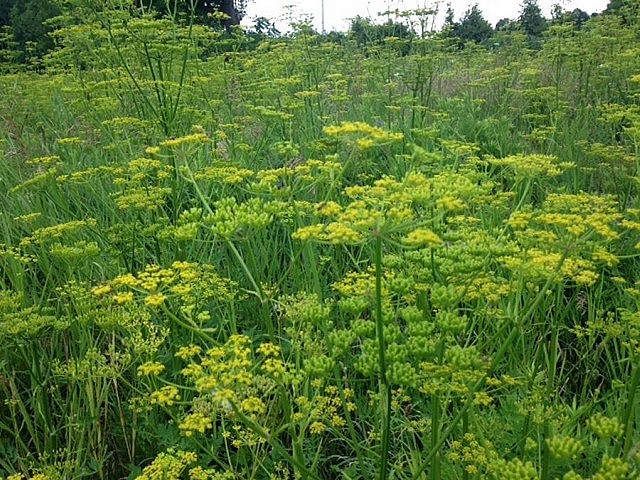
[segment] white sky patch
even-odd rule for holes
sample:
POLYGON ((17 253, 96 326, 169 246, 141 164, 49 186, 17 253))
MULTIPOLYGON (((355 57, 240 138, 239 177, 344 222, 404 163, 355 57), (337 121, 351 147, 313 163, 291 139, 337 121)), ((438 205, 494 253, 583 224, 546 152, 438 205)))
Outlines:
MULTIPOLYGON (((303 16, 312 16, 314 25, 318 31, 322 31, 322 6, 324 2, 324 25, 327 32, 333 30, 344 31, 348 30, 350 23, 349 19, 359 16, 378 19, 378 13, 390 10, 407 10, 419 8, 433 8, 438 5, 439 14, 436 20, 436 29, 442 24, 446 8, 447 1, 436 2, 425 0, 249 0, 246 19, 243 23, 250 25, 255 17, 266 17, 276 21, 277 27, 284 32, 290 30, 288 26, 292 20, 297 21, 303 16)), ((522 1, 518 0, 450 0, 457 21, 476 2, 487 20, 493 25, 502 18, 516 19, 519 15, 522 1)), ((608 0, 537 0, 545 18, 550 18, 553 4, 559 4, 566 10, 581 9, 590 14, 603 11, 608 4, 608 0)))

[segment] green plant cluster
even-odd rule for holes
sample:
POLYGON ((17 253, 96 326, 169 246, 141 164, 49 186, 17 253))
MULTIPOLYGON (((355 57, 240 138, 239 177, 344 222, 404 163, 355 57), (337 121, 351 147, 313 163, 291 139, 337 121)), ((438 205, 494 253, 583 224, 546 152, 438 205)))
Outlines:
POLYGON ((43 59, 42 69, 0 76, 0 404, 0 479, 9 480, 116 479, 164 480, 247 479, 550 479, 633 480, 640 476, 640 22, 627 22, 630 8, 585 20, 580 29, 560 24, 549 27, 538 51, 519 32, 504 32, 499 49, 470 45, 460 51, 443 33, 407 38, 387 36, 371 44, 324 41, 303 25, 289 37, 264 41, 248 52, 245 40, 191 24, 156 18, 129 7, 94 11, 85 21, 60 25, 54 34, 58 47, 43 59))

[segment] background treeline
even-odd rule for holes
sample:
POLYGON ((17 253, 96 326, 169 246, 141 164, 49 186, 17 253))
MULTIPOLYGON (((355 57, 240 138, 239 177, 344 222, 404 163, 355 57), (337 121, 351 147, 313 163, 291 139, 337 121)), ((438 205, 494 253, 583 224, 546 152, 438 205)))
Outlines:
MULTIPOLYGON (((77 20, 78 13, 112 8, 114 1, 88 0, 0 0, 0 59, 18 64, 22 64, 33 58, 40 58, 56 46, 51 34, 60 24, 68 23, 71 16, 77 20)), ((186 22, 193 16, 193 20, 199 24, 209 25, 213 28, 224 28, 230 31, 232 26, 239 24, 245 13, 246 0, 135 0, 132 7, 143 12, 157 16, 168 16, 174 18, 184 18, 186 22), (215 15, 216 11, 224 15, 215 15)))
MULTIPOLYGON (((565 10, 559 3, 554 6, 550 18, 546 18, 536 0, 522 0, 519 17, 515 19, 503 18, 493 26, 487 21, 477 4, 468 9, 457 19, 451 4, 447 5, 445 21, 438 34, 450 40, 460 49, 468 42, 496 47, 505 35, 521 33, 525 35, 530 47, 540 48, 544 33, 552 26, 567 25, 579 30, 589 18, 605 14, 620 13, 632 23, 636 9, 629 0, 610 0, 605 10, 600 13, 589 13, 579 8, 565 10)), ((70 16, 78 21, 78 12, 109 8, 111 2, 99 2, 94 0, 1 0, 0 5, 0 61, 5 64, 23 65, 41 58, 56 47, 52 32, 61 25, 68 26, 70 16)), ((138 10, 158 17, 167 16, 210 26, 214 29, 224 29, 229 33, 245 17, 247 0, 136 0, 133 5, 138 10)), ((386 22, 377 23, 367 18, 357 17, 353 19, 348 32, 334 32, 324 35, 324 39, 341 43, 349 38, 355 40, 359 46, 381 44, 386 37, 409 39, 434 33, 432 25, 427 25, 425 19, 432 18, 433 11, 421 9, 403 12, 395 11, 386 12, 386 22)), ((261 17, 254 19, 254 25, 246 33, 251 40, 283 36, 269 19, 261 17)), ((309 22, 307 30, 314 30, 309 22)))

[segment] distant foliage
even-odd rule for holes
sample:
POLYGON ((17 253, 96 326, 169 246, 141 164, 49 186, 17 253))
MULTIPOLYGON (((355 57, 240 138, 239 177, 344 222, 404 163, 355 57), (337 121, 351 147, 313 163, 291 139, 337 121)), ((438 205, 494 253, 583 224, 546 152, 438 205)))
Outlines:
POLYGON ((489 23, 484 17, 477 4, 465 12, 465 14, 460 22, 454 26, 454 34, 464 42, 468 41, 472 41, 476 43, 482 43, 491 37, 493 33, 493 29, 489 23))
POLYGON ((610 0, 610 1, 605 11, 607 13, 617 13, 622 19, 624 24, 628 26, 639 26, 640 18, 640 0, 610 0))
POLYGON ((32 57, 40 57, 53 48, 54 44, 52 39, 49 35, 53 29, 46 21, 60 14, 61 10, 57 3, 52 0, 28 0, 13 3, 9 13, 8 24, 11 25, 13 37, 20 51, 20 55, 18 61, 23 62, 32 57))
POLYGON ((192 0, 167 1, 165 0, 142 0, 141 4, 148 8, 151 8, 164 15, 173 16, 177 14, 182 15, 187 17, 193 13, 197 23, 204 24, 213 24, 218 23, 222 24, 225 28, 229 28, 233 25, 238 25, 244 16, 246 10, 247 0, 200 0, 196 2, 192 0), (216 11, 224 13, 225 17, 217 21, 212 18, 212 14, 216 11))
POLYGON ((544 32, 548 27, 547 19, 545 19, 539 6, 537 0, 524 0, 521 6, 521 11, 518 21, 519 19, 520 26, 529 37, 533 45, 538 46, 539 44, 539 40, 544 32))
MULTIPOLYGON (((408 26, 402 23, 396 22, 389 19, 386 23, 376 24, 369 19, 358 16, 352 20, 350 27, 349 35, 359 46, 374 45, 383 45, 385 38, 393 37, 408 40, 412 38, 414 34, 408 26)), ((405 48, 405 53, 409 51, 405 48)))
MULTIPOLYGON (((55 28, 53 19, 62 15, 68 20, 73 18, 76 23, 83 23, 91 20, 92 13, 111 8, 111 2, 92 0, 1 0, 0 5, 0 26, 8 27, 12 39, 15 43, 17 54, 12 56, 12 60, 22 64, 31 59, 39 59, 55 47, 51 34, 55 28)), ((181 0, 177 1, 155 0, 126 0, 118 5, 127 7, 132 11, 137 9, 160 16, 167 16, 183 22, 188 23, 192 14, 194 23, 209 26, 213 28, 224 28, 230 31, 233 26, 239 24, 245 13, 247 0, 226 0, 204 1, 181 0), (220 15, 213 15, 218 11, 220 15)), ((264 22, 259 28, 268 30, 264 22)), ((276 32, 270 30, 271 36, 276 32)))

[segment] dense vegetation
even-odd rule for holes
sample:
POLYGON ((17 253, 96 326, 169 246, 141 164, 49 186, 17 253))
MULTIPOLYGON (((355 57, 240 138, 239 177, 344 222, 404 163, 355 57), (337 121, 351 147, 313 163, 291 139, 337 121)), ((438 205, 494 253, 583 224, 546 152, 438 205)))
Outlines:
POLYGON ((9 479, 427 479, 638 479, 640 469, 640 2, 611 2, 608 12, 589 18, 559 9, 543 28, 527 30, 522 20, 505 21, 485 39, 462 38, 453 16, 441 32, 430 32, 431 11, 405 12, 380 25, 357 18, 349 34, 318 35, 303 21, 290 35, 275 38, 267 23, 247 36, 236 30, 213 29, 188 15, 160 16, 124 1, 98 9, 89 1, 76 0, 51 20, 51 45, 21 58, 10 29, 5 32, 0 87, 0 403, 0 478, 9 479))

